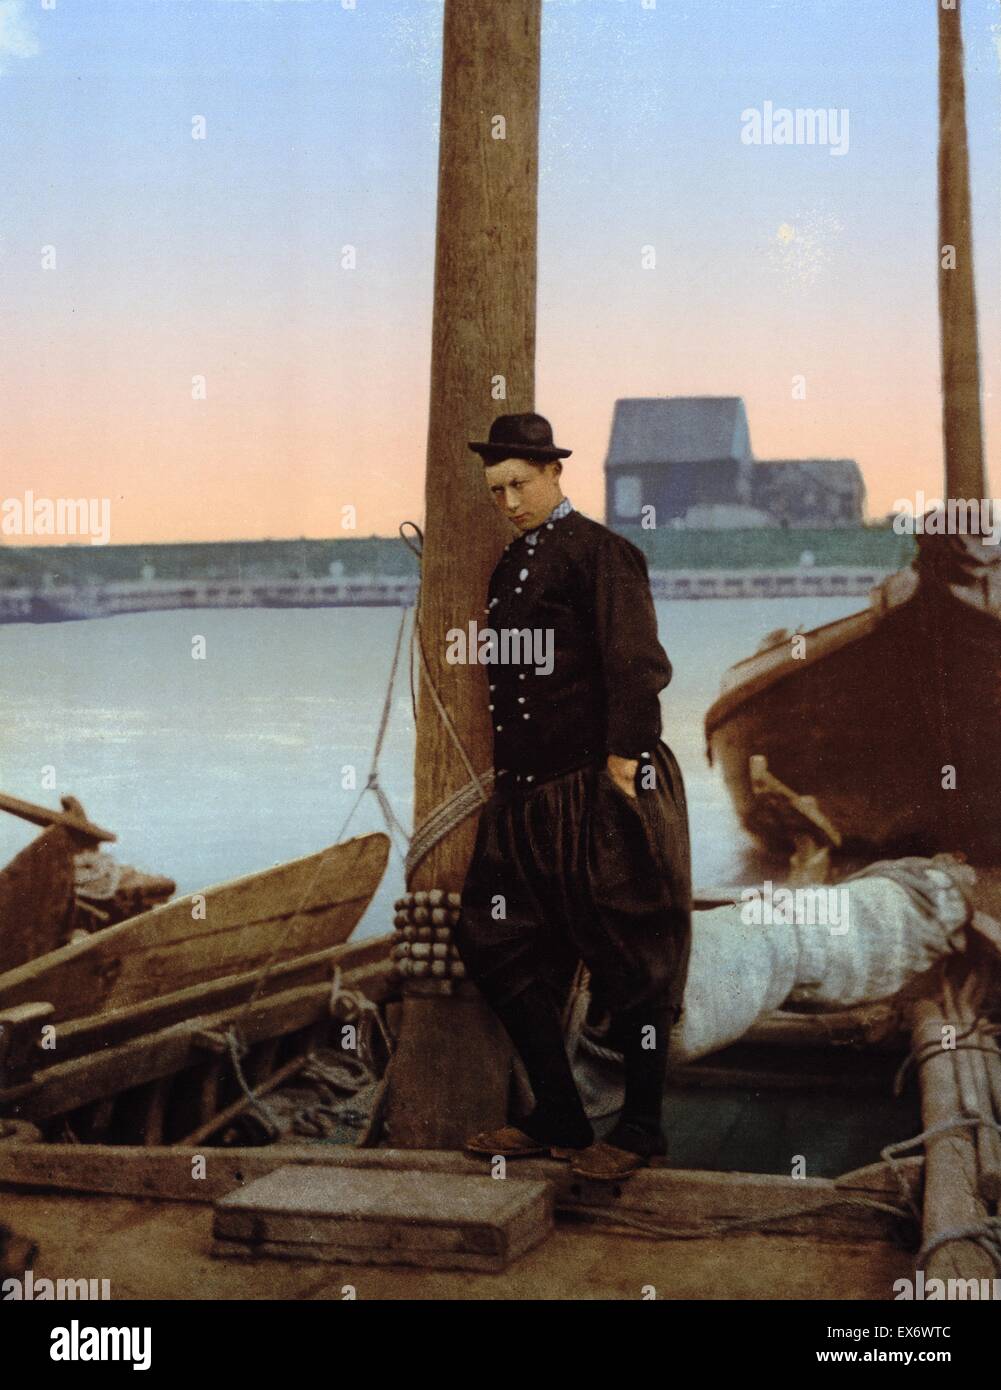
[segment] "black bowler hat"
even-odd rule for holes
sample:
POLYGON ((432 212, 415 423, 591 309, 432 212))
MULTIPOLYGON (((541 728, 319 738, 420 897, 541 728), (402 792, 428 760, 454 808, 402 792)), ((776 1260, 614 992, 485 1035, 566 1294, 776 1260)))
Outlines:
POLYGON ((485 466, 508 458, 522 458, 532 461, 550 461, 571 456, 571 450, 555 447, 552 428, 547 418, 535 413, 499 415, 490 427, 488 442, 469 442, 469 448, 482 456, 485 466))

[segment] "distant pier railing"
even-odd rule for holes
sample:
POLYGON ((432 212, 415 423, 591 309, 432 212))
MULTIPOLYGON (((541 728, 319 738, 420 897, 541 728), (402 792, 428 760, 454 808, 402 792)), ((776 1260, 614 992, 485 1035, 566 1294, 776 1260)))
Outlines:
POLYGON ((651 589, 655 600, 802 597, 868 597, 870 591, 885 580, 891 571, 873 567, 822 567, 804 566, 799 568, 719 570, 678 570, 650 572, 651 589))
MULTIPOLYGON (((0 589, 0 623, 73 621, 133 613, 187 609, 242 608, 411 607, 417 598, 416 577, 357 577, 281 580, 235 580, 110 582, 105 584, 0 589)), ((800 597, 866 597, 889 573, 881 569, 804 567, 779 569, 650 571, 651 589, 656 600, 689 600, 800 597)))

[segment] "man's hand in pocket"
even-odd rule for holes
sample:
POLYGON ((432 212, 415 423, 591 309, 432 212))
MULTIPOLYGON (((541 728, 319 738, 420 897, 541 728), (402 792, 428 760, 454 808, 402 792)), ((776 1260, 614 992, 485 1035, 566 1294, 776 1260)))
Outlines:
POLYGON ((621 790, 632 799, 636 799, 635 781, 638 765, 638 759, 628 759, 609 754, 607 760, 607 770, 621 790))

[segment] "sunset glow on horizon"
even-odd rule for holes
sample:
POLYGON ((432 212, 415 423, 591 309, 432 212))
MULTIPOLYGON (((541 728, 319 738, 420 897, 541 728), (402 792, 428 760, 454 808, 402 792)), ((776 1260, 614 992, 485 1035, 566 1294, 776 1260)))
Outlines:
MULTIPOLYGON (((62 0, 51 10, 25 0, 0 0, 0 168, 6 193, 0 227, 5 332, 0 337, 0 495, 110 498, 113 543, 395 534, 402 519, 421 520, 429 386, 441 0, 208 0, 62 0), (344 507, 355 508, 356 529, 344 530, 344 507)), ((544 7, 536 405, 572 453, 563 486, 579 509, 603 517, 603 467, 616 399, 629 396, 740 395, 757 458, 854 457, 865 477, 871 519, 919 490, 936 497, 942 490, 936 230, 937 55, 934 5, 901 0, 863 7, 849 0, 723 0, 699 8, 674 0, 548 0, 544 7), (850 113, 847 149, 742 142, 741 113, 766 104, 850 113)), ((998 379, 1001 348, 1000 24, 996 0, 963 0, 987 459, 1000 435, 998 379)), ((50 538, 0 536, 0 545, 43 544, 50 538)))

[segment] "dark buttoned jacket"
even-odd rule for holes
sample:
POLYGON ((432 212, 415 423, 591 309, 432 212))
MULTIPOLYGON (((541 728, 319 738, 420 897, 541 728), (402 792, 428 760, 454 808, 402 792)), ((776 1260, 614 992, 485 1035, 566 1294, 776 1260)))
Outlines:
POLYGON ((631 542, 578 512, 574 511, 510 542, 492 574, 488 590, 487 625, 497 636, 488 669, 489 699, 494 732, 494 760, 498 789, 529 785, 612 754, 625 758, 648 757, 661 732, 659 693, 670 682, 672 667, 659 641, 645 555, 631 542), (552 670, 535 659, 542 651, 552 658, 552 670), (503 642, 504 632, 521 634, 521 641, 503 642))

